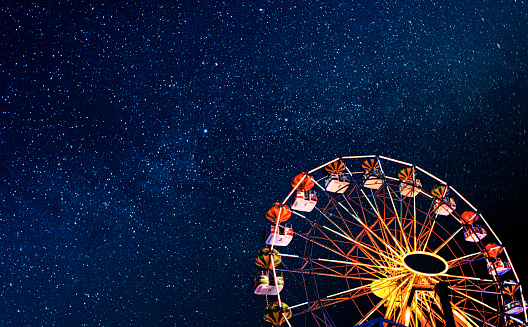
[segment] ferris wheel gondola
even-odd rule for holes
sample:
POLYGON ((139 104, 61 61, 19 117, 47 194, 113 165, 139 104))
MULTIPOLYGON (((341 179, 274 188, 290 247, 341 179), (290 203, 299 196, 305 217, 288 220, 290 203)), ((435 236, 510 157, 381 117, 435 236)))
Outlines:
POLYGON ((526 305, 519 280, 505 247, 477 209, 451 186, 418 166, 383 156, 355 156, 337 158, 307 172, 296 175, 292 181, 292 189, 283 201, 274 204, 266 213, 266 218, 273 223, 268 228, 265 248, 259 251, 255 263, 259 270, 255 282, 254 293, 266 297, 267 303, 263 313, 264 320, 274 325, 305 326, 354 326, 378 318, 400 325, 410 326, 525 326, 527 321, 526 305))

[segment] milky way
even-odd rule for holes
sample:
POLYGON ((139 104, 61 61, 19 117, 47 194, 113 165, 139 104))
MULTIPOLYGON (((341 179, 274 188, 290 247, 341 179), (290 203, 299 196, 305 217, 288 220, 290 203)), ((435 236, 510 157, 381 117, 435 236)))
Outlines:
POLYGON ((264 212, 274 202, 283 198, 293 176, 340 155, 379 154, 415 163, 451 183, 483 212, 515 256, 512 260, 523 278, 521 240, 524 230, 512 227, 526 219, 528 92, 528 5, 523 1, 404 2, 368 1, 196 2, 153 1, 143 4, 119 1, 106 4, 87 1, 58 1, 51 3, 3 4, 0 9, 1 34, 0 141, 3 157, 0 168, 0 299, 3 304, 0 320, 3 326, 259 326, 263 300, 252 294, 253 258, 262 244, 260 234, 265 225, 264 212))

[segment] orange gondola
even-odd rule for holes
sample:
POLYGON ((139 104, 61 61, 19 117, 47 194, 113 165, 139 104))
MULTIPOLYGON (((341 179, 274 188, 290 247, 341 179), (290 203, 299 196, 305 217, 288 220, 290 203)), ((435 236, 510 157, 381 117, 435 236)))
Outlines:
POLYGON ((403 181, 412 181, 413 179, 413 172, 411 167, 405 167, 407 168, 402 168, 398 173, 398 178, 399 178, 403 181))
POLYGON ((461 216, 461 220, 465 223, 471 225, 478 220, 479 217, 475 212, 471 211, 465 211, 461 216))
POLYGON ((289 207, 278 202, 271 207, 267 210, 266 214, 266 218, 275 224, 279 219, 279 223, 282 223, 288 220, 291 216, 291 212, 289 211, 289 207))
POLYGON ((344 173, 345 169, 345 167, 342 161, 340 160, 336 161, 335 161, 325 166, 325 171, 329 174, 339 174, 344 173))
POLYGON ((366 172, 370 172, 374 171, 378 172, 380 170, 380 166, 378 160, 374 159, 367 159, 363 162, 362 167, 366 172))
POLYGON ((503 249, 503 247, 494 243, 490 243, 485 246, 485 247, 487 254, 491 257, 495 258, 500 254, 502 253, 503 249))
POLYGON ((313 188, 315 184, 314 183, 312 176, 308 175, 306 172, 302 172, 294 177, 291 183, 291 186, 296 189, 301 191, 305 191, 309 190, 313 188))

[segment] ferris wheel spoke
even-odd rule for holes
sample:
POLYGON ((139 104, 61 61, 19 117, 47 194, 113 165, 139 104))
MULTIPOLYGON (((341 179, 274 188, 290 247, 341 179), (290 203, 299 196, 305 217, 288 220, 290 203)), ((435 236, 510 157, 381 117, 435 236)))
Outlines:
POLYGON ((448 269, 464 265, 465 264, 471 263, 477 260, 485 258, 482 252, 477 252, 467 255, 447 261, 448 267, 448 269))
POLYGON ((390 201, 392 205, 397 222, 400 229, 400 236, 401 236, 403 240, 403 244, 405 245, 407 251, 409 252, 411 247, 411 245, 408 240, 406 236, 407 236, 404 230, 401 219, 401 211, 399 216, 395 205, 394 200, 391 193, 391 190, 387 184, 387 186, 388 192, 390 200, 390 201))
POLYGON ((379 273, 391 271, 402 271, 405 269, 401 267, 380 267, 380 266, 363 263, 356 261, 355 262, 349 261, 341 261, 328 259, 324 259, 318 258, 320 259, 310 259, 314 261, 319 261, 338 264, 346 266, 352 266, 364 269, 365 271, 373 273, 379 273))
POLYGON ((290 323, 288 318, 284 312, 282 312, 282 314, 283 318, 289 327, 293 327, 292 326, 290 323))
MULTIPOLYGON (((453 239, 463 228, 463 226, 456 231, 447 239, 439 246, 431 253, 437 254, 436 253, 439 251, 453 239)), ((423 250, 426 250, 426 247, 424 247, 423 250)))
POLYGON ((364 322, 376 311, 394 294, 409 281, 410 277, 408 277, 392 290, 391 290, 387 296, 380 301, 364 316, 363 317, 356 325, 362 324, 364 322))
MULTIPOLYGON (((350 273, 354 268, 358 269, 356 274, 360 274, 375 275, 379 277, 383 276, 382 272, 385 270, 379 266, 365 263, 359 261, 350 256, 343 257, 349 261, 339 261, 327 259, 311 259, 312 261, 317 260, 325 262, 329 262, 338 263, 342 265, 346 263, 347 271, 339 274, 342 277, 350 278, 351 274, 350 273)), ((306 262, 310 262, 310 259, 303 258, 306 262)), ((329 266, 320 266, 326 268, 329 266)))
POLYGON ((444 273, 444 274, 440 275, 450 280, 465 280, 463 279, 469 280, 485 282, 493 282, 495 281, 476 277, 471 276, 467 276, 453 275, 444 273))
POLYGON ((432 318, 432 319, 436 319, 445 324, 445 322, 441 303, 440 303, 438 298, 436 294, 428 293, 423 295, 425 296, 423 297, 429 297, 430 299, 431 305, 429 306, 430 310, 430 315, 428 316, 432 318))
MULTIPOLYGON (((337 242, 327 236, 322 230, 323 229, 329 230, 337 235, 341 236, 345 240, 349 241, 352 239, 347 235, 346 235, 344 231, 329 218, 325 215, 323 215, 336 227, 343 233, 337 232, 328 227, 315 222, 309 221, 313 227, 317 228, 321 233, 321 234, 325 236, 324 238, 332 243, 336 247, 337 251, 315 240, 314 237, 308 237, 304 235, 296 233, 295 234, 305 239, 305 240, 318 245, 342 257, 346 258, 347 256, 343 250, 336 244, 337 242)), ((305 218, 302 214, 301 217, 305 218)))
POLYGON ((464 279, 461 279, 452 283, 451 283, 450 287, 459 291, 463 291, 476 292, 484 294, 502 294, 502 292, 494 291, 490 291, 490 289, 495 289, 496 284, 493 280, 488 281, 484 281, 464 279))
POLYGON ((343 295, 344 294, 349 294, 348 297, 350 299, 369 294, 372 292, 365 292, 361 293, 361 291, 371 290, 372 286, 370 284, 366 284, 361 286, 343 291, 333 294, 327 296, 327 298, 330 298, 343 295))
MULTIPOLYGON (((384 228, 386 232, 397 246, 400 249, 401 253, 405 253, 405 251, 400 243, 394 236, 391 232, 387 225, 386 225, 384 220, 381 216, 379 212, 379 208, 375 208, 375 207, 366 195, 362 189, 361 191, 365 197, 365 198, 371 207, 374 212, 375 212, 378 219, 380 223, 384 228)), ((389 243, 387 239, 386 241, 388 243, 389 243)))
MULTIPOLYGON (((332 270, 345 267, 346 271, 343 276, 349 275, 350 270, 354 268, 361 269, 367 273, 373 274, 385 271, 377 266, 363 263, 359 262, 343 261, 327 259, 319 258, 317 259, 310 259, 310 262, 317 264, 321 268, 332 270), (321 262, 337 264, 339 266, 329 266, 321 263, 321 262)), ((397 270, 399 269, 394 269, 397 270)))
MULTIPOLYGON (((402 233, 407 241, 408 247, 407 251, 411 251, 411 249, 416 250, 416 229, 417 217, 416 212, 415 197, 413 197, 412 200, 406 201, 403 199, 399 200, 400 205, 400 209, 399 220, 403 222, 399 225, 402 233), (403 220, 409 221, 404 224, 403 220), (406 232, 407 228, 410 231, 406 232)), ((393 193, 398 196, 396 192, 393 193)), ((390 196, 392 201, 392 194, 391 196, 390 196)), ((397 210, 394 211, 397 213, 397 210)))
MULTIPOLYGON (((438 312, 439 308, 439 304, 435 302, 433 298, 430 294, 421 292, 417 292, 416 297, 417 300, 413 302, 413 308, 416 313, 414 325, 419 327, 418 321, 420 321, 421 325, 425 326, 428 324, 432 326, 436 326, 435 321, 443 322, 443 318, 442 314, 438 312), (437 306, 436 308, 431 305, 431 303, 435 303, 437 306)), ((413 317, 406 318, 405 324, 407 325, 407 319, 411 320, 413 317)))
MULTIPOLYGON (((331 201, 333 203, 333 207, 338 215, 335 215, 343 224, 346 228, 347 232, 343 231, 337 224, 336 222, 331 221, 331 219, 324 213, 318 208, 317 209, 319 213, 323 215, 326 219, 330 220, 337 228, 343 232, 343 234, 349 235, 353 235, 352 231, 350 230, 349 225, 353 224, 354 223, 345 219, 343 215, 337 206, 338 204, 346 210, 349 215, 350 213, 340 202, 335 199, 332 198, 331 201)), ((327 209, 325 208, 325 210, 329 210, 327 209)))
POLYGON ((479 289, 460 288, 459 288, 451 288, 454 290, 461 291, 474 292, 484 294, 493 294, 498 295, 502 294, 502 292, 492 291, 487 291, 479 289))
POLYGON ((295 269, 282 269, 276 268, 276 271, 294 273, 320 276, 340 278, 344 279, 359 280, 367 280, 374 281, 379 279, 381 277, 373 278, 373 273, 357 273, 354 275, 347 275, 340 273, 328 273, 324 272, 316 271, 312 269, 301 268, 295 269))
MULTIPOLYGON (((405 295, 399 304, 396 300, 391 301, 384 315, 386 319, 392 320, 397 322, 402 320, 405 316, 405 312, 409 309, 407 305, 409 301, 410 296, 412 296, 412 289, 414 281, 416 277, 415 275, 411 275, 410 280, 407 284, 402 292, 405 295), (397 318, 395 318, 396 310, 400 309, 399 313, 397 318)), ((384 283, 390 279, 384 279, 384 283)))
MULTIPOLYGON (((373 237, 379 241, 385 248, 389 250, 395 255, 398 257, 402 254, 400 253, 399 253, 389 244, 378 235, 372 231, 373 230, 362 221, 361 220, 357 214, 353 214, 345 207, 341 203, 339 204, 353 216, 358 222, 361 226, 365 230, 369 233, 368 235, 373 237)), ((347 202, 352 210, 353 210, 352 206, 348 203, 348 199, 347 202)), ((372 240, 373 243, 377 243, 375 242, 372 240)))
POLYGON ((421 227, 418 237, 418 248, 424 250, 426 249, 430 238, 435 226, 438 214, 435 214, 435 218, 434 219, 426 220, 426 221, 421 227))
POLYGON ((467 313, 462 310, 457 306, 453 304, 452 304, 454 316, 460 321, 468 327, 479 327, 479 323, 478 325, 467 313))
POLYGON ((320 190, 326 193, 326 189, 321 185, 319 183, 320 179, 319 181, 314 180, 314 185, 320 188, 320 190))
MULTIPOLYGON (((349 237, 331 229, 323 225, 313 223, 315 227, 325 229, 334 233, 349 241, 353 244, 358 247, 367 258, 373 262, 380 264, 383 262, 371 254, 380 255, 390 259, 381 251, 370 247, 363 243, 357 241, 349 237)), ((328 250, 342 257, 347 259, 352 260, 352 258, 349 254, 345 254, 335 243, 335 241, 331 240, 328 236, 321 231, 321 234, 324 235, 326 240, 330 240, 339 251, 337 251, 326 245, 318 241, 313 237, 308 237, 301 235, 299 235, 308 241, 328 250)))
MULTIPOLYGON (((346 253, 342 250, 338 244, 337 243, 339 242, 329 237, 328 236, 323 230, 323 229, 331 232, 337 235, 338 235, 348 241, 350 241, 350 238, 346 236, 323 225, 321 226, 317 225, 317 227, 319 231, 324 237, 320 237, 317 239, 324 240, 328 242, 329 242, 336 248, 338 252, 341 257, 347 257, 346 253)), ((332 251, 332 252, 337 253, 336 251, 332 251)), ((314 240, 314 237, 310 238, 314 240)), ((329 249, 331 249, 328 247, 324 247, 329 249)))
MULTIPOLYGON (((382 262, 383 261, 378 258, 373 257, 372 254, 375 254, 381 256, 387 260, 393 261, 394 263, 399 264, 401 263, 397 261, 390 257, 386 254, 380 249, 373 248, 369 246, 368 246, 364 243, 359 242, 354 239, 341 234, 325 226, 321 226, 324 228, 344 238, 345 238, 354 244, 359 248, 361 249, 363 254, 365 255, 371 260, 381 264, 382 262)), ((349 257, 348 255, 347 258, 349 257)))
MULTIPOLYGON (((432 326, 436 326, 435 322, 434 324, 435 319, 435 311, 431 311, 423 310, 422 306, 418 306, 413 309, 415 313, 414 318, 410 313, 408 319, 407 317, 405 318, 410 320, 408 321, 404 321, 405 324, 410 326, 412 321, 414 326, 419 326, 419 323, 424 326, 428 324, 432 326)), ((436 315, 437 316, 438 316, 440 321, 442 320, 441 319, 440 315, 436 315)))
POLYGON ((292 306, 291 308, 295 308, 303 306, 307 306, 307 308, 301 311, 292 314, 292 316, 297 316, 313 312, 322 308, 334 305, 343 302, 351 300, 348 298, 344 298, 330 299, 324 298, 314 301, 309 301, 296 306, 292 306))
POLYGON ((326 270, 331 271, 334 276, 339 276, 345 278, 350 278, 350 272, 353 268, 360 269, 366 273, 380 277, 384 276, 382 272, 393 271, 401 271, 404 269, 400 267, 381 267, 377 265, 370 264, 361 262, 354 259, 350 257, 345 258, 349 261, 344 261, 321 258, 304 258, 299 256, 295 256, 284 254, 279 254, 280 256, 297 258, 303 260, 304 264, 303 267, 310 263, 318 265, 313 269, 322 270, 326 270), (337 264, 339 266, 331 266, 323 264, 321 262, 337 264), (340 272, 335 269, 345 269, 345 272, 340 272))
POLYGON ((417 249, 417 234, 416 236, 417 225, 416 227, 417 222, 416 203, 416 199, 417 198, 413 197, 413 201, 412 210, 413 208, 412 217, 413 222, 414 240, 414 251, 418 250, 417 249))
POLYGON ((497 309, 496 309, 481 301, 466 294, 457 290, 452 289, 454 292, 458 294, 464 298, 472 301, 490 309, 491 310, 495 312, 497 312, 497 309))
MULTIPOLYGON (((352 238, 351 236, 352 234, 349 229, 348 232, 348 233, 345 231, 335 222, 327 215, 318 208, 315 209, 334 226, 341 232, 340 236, 348 240, 351 240, 352 238)), ((347 230, 348 228, 348 226, 345 221, 342 217, 340 217, 341 219, 347 227, 347 230)), ((316 223, 314 223, 317 225, 320 225, 316 223)), ((325 227, 322 225, 321 225, 321 226, 325 227)))
POLYGON ((404 323, 407 318, 407 311, 410 310, 409 305, 409 300, 411 300, 411 306, 413 300, 415 300, 410 297, 414 297, 415 292, 413 290, 413 285, 416 278, 416 275, 412 275, 410 281, 406 287, 406 291, 403 293, 405 294, 400 306, 401 308, 400 313, 398 319, 398 321, 403 321, 404 323))
MULTIPOLYGON (((461 309, 456 305, 452 303, 451 302, 451 306, 455 309, 454 312, 457 311, 458 311, 458 313, 470 319, 477 320, 484 324, 489 326, 492 327, 496 327, 496 325, 490 323, 490 322, 483 319, 479 318, 468 312, 461 309)), ((481 326, 473 321, 472 323, 476 324, 474 325, 477 326, 481 326)))
POLYGON ((402 323, 407 326, 416 325, 418 320, 422 322, 431 320, 428 316, 423 313, 428 311, 430 316, 432 314, 431 309, 428 302, 424 301, 424 297, 418 292, 414 293, 414 298, 412 302, 406 309, 407 310, 402 310, 402 315, 405 315, 400 318, 402 323), (414 312, 414 317, 412 316, 414 312))
MULTIPOLYGON (((309 241, 332 252, 346 259, 348 259, 348 256, 342 253, 336 251, 327 246, 316 241, 312 238, 310 238, 309 241)), ((309 262, 310 260, 311 259, 305 258, 301 258, 306 261, 304 262, 309 262)))
MULTIPOLYGON (((353 245, 347 253, 347 255, 352 256, 359 257, 359 250, 366 258, 366 259, 370 260, 374 263, 381 264, 384 262, 379 256, 381 254, 388 256, 389 254, 378 247, 371 247, 375 251, 366 251, 360 247, 366 245, 366 243, 361 241, 366 234, 363 229, 355 238, 362 244, 360 245, 354 243, 353 245), (357 253, 356 255, 352 254, 355 252, 357 253)), ((375 244, 373 245, 376 246, 375 242, 371 244, 375 244)))
MULTIPOLYGON (((349 294, 347 298, 351 299, 363 296, 368 294, 372 294, 375 291, 384 287, 380 286, 376 288, 374 285, 374 288, 371 284, 367 284, 343 291, 327 296, 327 298, 330 298, 343 295, 345 294, 349 294)), ((388 278, 383 279, 385 283, 387 281, 401 278, 407 275, 406 273, 388 278)))
POLYGON ((344 267, 347 267, 345 265, 341 265, 333 267, 329 266, 330 265, 325 265, 317 261, 323 261, 325 260, 317 259, 305 259, 310 261, 307 261, 312 264, 310 269, 312 270, 316 270, 321 269, 326 270, 332 272, 336 274, 340 274, 344 277, 348 271, 348 269, 344 272, 339 272, 338 268, 339 269, 347 269, 344 267), (314 268, 313 265, 317 265, 314 268))
POLYGON ((419 241, 421 244, 420 248, 425 249, 426 247, 439 215, 438 212, 432 212, 430 208, 429 210, 425 216, 425 220, 422 224, 420 230, 417 237, 419 241))

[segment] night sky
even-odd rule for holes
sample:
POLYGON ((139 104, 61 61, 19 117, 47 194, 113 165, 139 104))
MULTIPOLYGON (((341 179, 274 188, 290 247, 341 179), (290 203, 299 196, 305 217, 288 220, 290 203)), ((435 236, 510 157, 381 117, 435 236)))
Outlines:
POLYGON ((524 1, 241 1, 108 1, 3 2, 0 6, 0 150, 0 326, 265 326, 260 317, 265 302, 250 289, 255 271, 252 261, 263 244, 260 231, 267 226, 265 210, 288 194, 292 177, 339 156, 377 154, 417 164, 452 185, 479 209, 506 246, 521 280, 528 288, 528 268, 523 265, 528 213, 528 3, 524 1))

